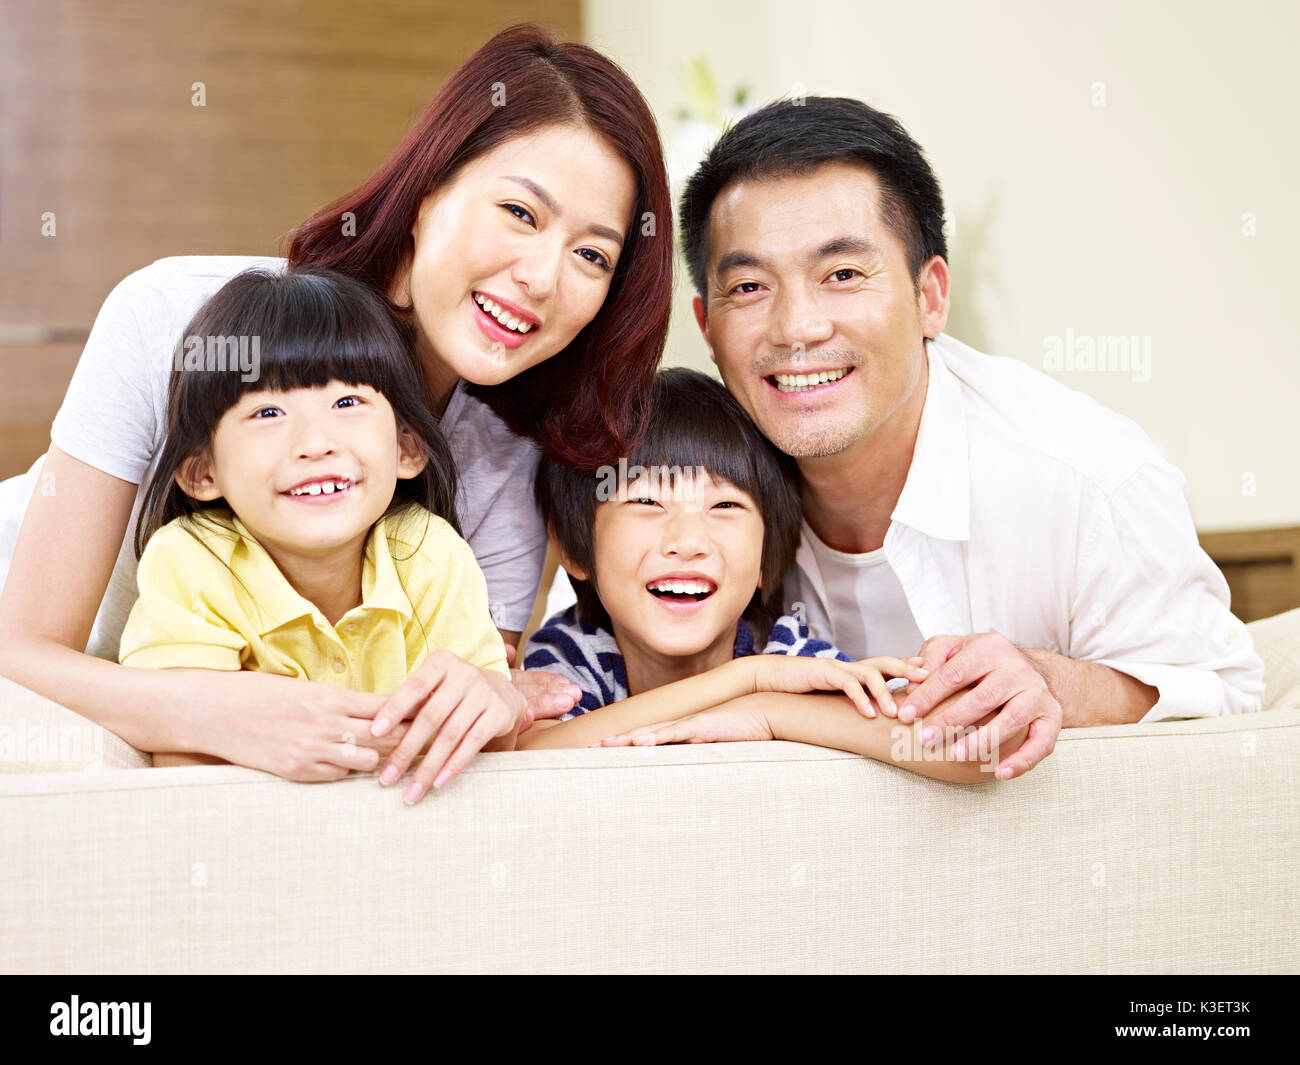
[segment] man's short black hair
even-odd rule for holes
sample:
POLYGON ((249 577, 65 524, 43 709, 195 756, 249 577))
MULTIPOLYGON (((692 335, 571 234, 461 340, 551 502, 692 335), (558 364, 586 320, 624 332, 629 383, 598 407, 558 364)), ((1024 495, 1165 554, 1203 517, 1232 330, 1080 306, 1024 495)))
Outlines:
MULTIPOLYGON (((800 536, 801 514, 797 467, 762 435, 736 400, 720 383, 697 371, 677 367, 659 372, 651 391, 649 427, 633 454, 627 457, 627 470, 637 467, 689 471, 701 466, 711 478, 728 482, 752 496, 765 525, 760 567, 762 584, 742 616, 754 629, 756 640, 765 640, 772 622, 781 615, 781 580, 793 563, 800 536)), ((596 587, 594 530, 595 510, 610 483, 609 470, 587 471, 545 459, 539 465, 535 485, 537 507, 565 557, 589 575, 587 581, 570 577, 577 597, 577 616, 582 623, 613 629, 596 587)))
POLYGON ((721 193, 736 182, 779 178, 804 174, 826 164, 838 162, 863 166, 871 171, 881 187, 881 208, 885 222, 904 245, 914 285, 925 262, 935 255, 947 258, 942 190, 922 150, 896 119, 852 98, 812 96, 774 102, 744 118, 723 134, 686 184, 679 212, 686 258, 696 291, 707 300, 706 271, 710 253, 708 234, 710 208, 721 193))

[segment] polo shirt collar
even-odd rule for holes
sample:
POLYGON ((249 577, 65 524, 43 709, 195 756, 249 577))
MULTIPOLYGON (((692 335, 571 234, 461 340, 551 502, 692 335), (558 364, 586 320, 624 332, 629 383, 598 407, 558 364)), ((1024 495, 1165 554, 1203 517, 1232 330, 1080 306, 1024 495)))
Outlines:
MULTIPOLYGON (((233 524, 240 537, 240 543, 231 557, 231 568, 255 599, 259 621, 259 635, 264 635, 304 616, 321 615, 318 608, 294 589, 266 550, 236 515, 232 514, 233 524)), ((403 587, 389 545, 387 529, 390 518, 380 519, 372 529, 366 543, 362 576, 362 603, 344 616, 375 610, 390 610, 408 621, 412 616, 411 602, 403 587)))
POLYGON ((935 538, 966 542, 970 536, 970 488, 968 427, 959 382, 942 358, 942 335, 935 340, 925 340, 929 371, 926 396, 911 464, 904 487, 891 516, 893 521, 935 538))

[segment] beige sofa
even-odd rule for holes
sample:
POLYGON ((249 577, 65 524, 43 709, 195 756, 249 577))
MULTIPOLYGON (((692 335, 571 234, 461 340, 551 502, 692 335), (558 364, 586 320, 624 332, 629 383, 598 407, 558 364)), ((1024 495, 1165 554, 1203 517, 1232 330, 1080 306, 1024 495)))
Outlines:
POLYGON ((1268 711, 1236 718, 1074 730, 1063 734, 1052 757, 1020 781, 963 786, 942 783, 843 753, 789 743, 506 753, 482 756, 453 785, 411 809, 370 775, 306 786, 236 767, 151 768, 146 756, 66 710, 4 681, 0 688, 0 841, 0 971, 49 973, 522 971, 1279 973, 1300 971, 1300 787, 1300 610, 1250 626, 1268 668, 1268 711))

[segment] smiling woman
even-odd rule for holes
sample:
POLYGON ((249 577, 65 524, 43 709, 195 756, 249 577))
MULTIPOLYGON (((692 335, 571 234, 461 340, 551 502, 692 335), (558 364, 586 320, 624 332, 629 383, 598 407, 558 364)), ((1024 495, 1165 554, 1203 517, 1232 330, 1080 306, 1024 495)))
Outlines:
POLYGON ((142 750, 202 753, 299 779, 327 779, 374 766, 395 737, 371 735, 368 724, 384 701, 372 695, 249 673, 217 677, 184 671, 125 670, 112 663, 136 592, 134 540, 141 484, 158 465, 166 433, 167 386, 178 340, 195 311, 231 278, 248 269, 329 268, 365 284, 388 303, 421 374, 424 407, 438 418, 458 475, 455 517, 486 578, 490 612, 507 644, 516 640, 531 611, 546 549, 546 534, 527 491, 540 452, 591 468, 626 454, 645 421, 644 405, 668 323, 673 245, 667 180, 654 119, 640 94, 616 64, 586 46, 558 42, 540 28, 523 26, 496 35, 449 77, 394 152, 366 183, 310 217, 294 234, 287 260, 235 256, 165 258, 125 278, 104 302, 53 428, 49 453, 29 473, 12 514, 0 515, 16 541, 0 605, 0 673, 101 723, 142 750), (47 589, 57 573, 63 594, 51 601, 47 589))

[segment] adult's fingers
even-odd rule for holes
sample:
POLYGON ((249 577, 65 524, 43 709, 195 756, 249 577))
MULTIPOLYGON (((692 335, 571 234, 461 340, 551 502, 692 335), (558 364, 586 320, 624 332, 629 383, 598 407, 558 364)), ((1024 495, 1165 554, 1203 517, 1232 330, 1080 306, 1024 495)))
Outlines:
POLYGON ((925 716, 946 698, 981 681, 996 668, 999 662, 994 644, 970 640, 933 670, 930 676, 913 690, 908 692, 906 701, 899 711, 899 720, 905 724, 925 716))
POLYGON ((423 705, 430 692, 440 685, 457 658, 449 652, 434 650, 391 696, 376 715, 371 728, 372 734, 378 736, 385 734, 394 724, 410 717, 423 705))
POLYGON ((404 774, 427 741, 440 731, 446 719, 462 699, 469 677, 458 672, 446 677, 418 710, 406 736, 390 755, 380 778, 383 784, 393 784, 404 774))
POLYGON ((990 721, 954 743, 950 751, 952 757, 959 760, 993 759, 1003 744, 1008 744, 1014 736, 1022 732, 1030 722, 1045 714, 1050 716, 1053 698, 1044 686, 1040 689, 1026 689, 1007 699, 1000 712, 990 721))
POLYGON ((921 743, 927 744, 972 725, 1000 709, 1024 691, 1023 682, 1012 673, 1005 671, 993 671, 988 674, 971 689, 925 719, 921 732, 921 743))
POLYGON ((1053 716, 1044 716, 1036 719, 1030 724, 1024 743, 1016 751, 1000 762, 995 774, 998 779, 1012 779, 1029 771, 1052 752, 1061 728, 1061 722, 1053 716))
MULTIPOLYGON (((432 754, 425 759, 432 764, 429 773, 434 788, 444 787, 452 780, 470 763, 497 732, 497 727, 492 720, 494 715, 489 708, 481 714, 464 734, 456 748, 441 766, 437 766, 432 754)), ((424 764, 415 778, 420 781, 424 779, 424 764)), ((412 800, 408 792, 408 801, 419 801, 418 797, 412 800)))

